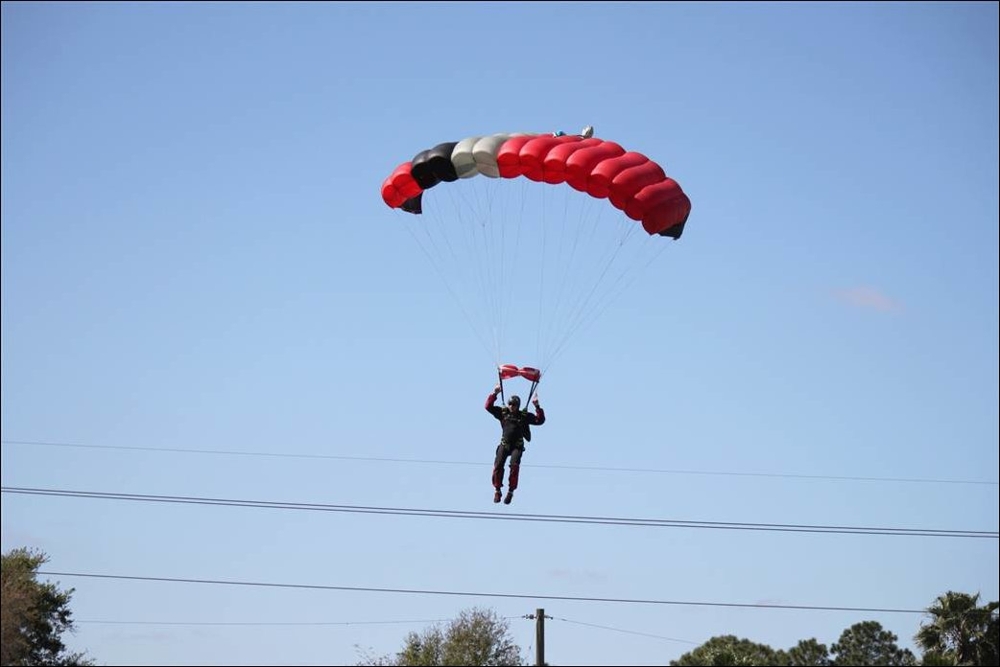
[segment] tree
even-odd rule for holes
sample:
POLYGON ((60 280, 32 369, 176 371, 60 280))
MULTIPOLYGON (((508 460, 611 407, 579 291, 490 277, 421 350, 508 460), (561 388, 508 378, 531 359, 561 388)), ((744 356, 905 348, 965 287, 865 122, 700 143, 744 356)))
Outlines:
POLYGON ((0 557, 0 605, 2 612, 0 625, 0 665, 92 665, 91 661, 84 659, 84 653, 68 653, 61 639, 62 633, 73 630, 69 603, 74 589, 60 591, 55 584, 38 582, 37 575, 38 568, 48 561, 48 556, 39 551, 18 548, 0 557))
POLYGON ((953 656, 932 652, 928 652, 923 655, 921 659, 921 665, 924 667, 954 667, 956 664, 953 656))
POLYGON ((781 664, 781 652, 777 652, 770 646, 756 643, 746 639, 741 639, 733 635, 725 635, 711 638, 701 645, 689 652, 682 655, 679 659, 671 661, 669 665, 681 667, 737 665, 758 666, 781 664))
POLYGON ((997 621, 1000 602, 991 602, 981 607, 977 604, 981 596, 949 591, 937 598, 927 611, 931 621, 922 625, 914 638, 918 646, 932 659, 946 664, 963 665, 1000 665, 1000 626, 997 621))
POLYGON ((780 664, 798 667, 826 667, 831 665, 827 646, 818 642, 815 638, 805 640, 800 640, 798 644, 784 653, 784 662, 780 661, 776 664, 780 664))
POLYGON ((443 629, 436 625, 420 634, 412 632, 406 636, 402 650, 393 657, 388 656, 364 657, 358 665, 415 666, 517 666, 525 664, 520 647, 515 644, 509 635, 509 623, 491 610, 475 608, 462 612, 443 629))
POLYGON ((831 646, 831 653, 835 655, 832 664, 836 666, 849 665, 906 666, 918 664, 915 657, 909 649, 900 649, 896 644, 897 636, 891 632, 883 629, 879 623, 874 621, 865 621, 854 625, 844 631, 837 642, 831 646))

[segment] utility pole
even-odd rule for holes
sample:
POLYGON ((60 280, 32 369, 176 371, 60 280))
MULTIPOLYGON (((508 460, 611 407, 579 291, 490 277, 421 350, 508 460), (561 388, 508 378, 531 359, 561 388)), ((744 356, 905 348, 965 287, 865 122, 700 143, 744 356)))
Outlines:
MULTIPOLYGON (((533 617, 536 621, 536 665, 541 666, 545 665, 544 650, 544 622, 545 616, 544 609, 539 608, 533 617)), ((530 614, 527 618, 533 618, 530 614)))

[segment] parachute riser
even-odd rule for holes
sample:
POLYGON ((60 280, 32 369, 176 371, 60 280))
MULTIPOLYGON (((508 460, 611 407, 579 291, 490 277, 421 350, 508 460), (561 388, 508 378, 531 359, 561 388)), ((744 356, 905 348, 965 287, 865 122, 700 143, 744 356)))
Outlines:
POLYGON ((527 406, 531 404, 530 403, 534 394, 536 388, 538 384, 538 381, 533 381, 530 389, 527 401, 525 405, 525 410, 527 410, 527 406))

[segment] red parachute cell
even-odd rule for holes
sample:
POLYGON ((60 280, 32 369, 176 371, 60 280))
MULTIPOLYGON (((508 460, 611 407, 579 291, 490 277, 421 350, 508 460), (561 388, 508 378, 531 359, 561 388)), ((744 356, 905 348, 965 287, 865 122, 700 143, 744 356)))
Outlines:
POLYGON ((574 154, 587 148, 605 143, 601 139, 589 138, 576 142, 562 144, 551 149, 546 156, 543 162, 543 180, 550 184, 559 184, 567 181, 569 173, 567 164, 574 154))
POLYGON ((567 136, 555 137, 550 135, 537 137, 524 144, 519 153, 522 175, 536 182, 543 180, 543 164, 548 154, 560 145, 577 143, 581 142, 581 137, 567 136))
POLYGON ((499 149, 496 154, 496 158, 501 178, 514 178, 523 174, 523 170, 520 157, 520 151, 523 146, 534 138, 534 136, 519 136, 507 140, 499 149))
POLYGON ((398 208, 407 200, 420 194, 422 190, 410 173, 412 166, 412 162, 405 162, 397 167, 383 183, 381 190, 383 199, 391 208, 398 208))
POLYGON ((611 184, 614 178, 627 169, 639 166, 649 162, 649 158, 637 152, 627 152, 619 156, 605 160, 594 167, 588 176, 587 193, 594 197, 605 198, 609 196, 611 184))
POLYGON ((571 187, 582 192, 587 192, 587 187, 589 176, 595 167, 603 161, 625 154, 625 149, 616 143, 608 141, 601 141, 601 143, 578 151, 569 157, 566 164, 567 182, 571 187))

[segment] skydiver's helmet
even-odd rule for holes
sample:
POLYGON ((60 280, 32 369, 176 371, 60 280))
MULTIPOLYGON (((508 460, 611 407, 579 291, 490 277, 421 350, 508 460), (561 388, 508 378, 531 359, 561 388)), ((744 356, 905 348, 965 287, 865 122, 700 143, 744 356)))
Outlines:
POLYGON ((512 395, 508 401, 508 406, 511 411, 519 411, 521 401, 518 395, 512 395))

